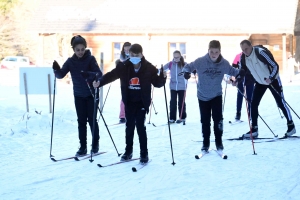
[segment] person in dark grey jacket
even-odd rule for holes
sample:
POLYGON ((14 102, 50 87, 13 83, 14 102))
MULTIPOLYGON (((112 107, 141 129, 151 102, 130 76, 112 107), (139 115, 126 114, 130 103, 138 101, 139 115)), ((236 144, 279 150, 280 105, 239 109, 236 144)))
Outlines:
MULTIPOLYGON (((97 73, 97 77, 101 77, 102 73, 100 69, 94 56, 92 56, 90 50, 86 50, 87 44, 84 38, 79 35, 72 37, 71 43, 74 53, 72 57, 67 59, 61 68, 55 60, 53 63, 53 67, 56 78, 60 79, 66 76, 67 73, 70 72, 72 78, 74 95, 76 112, 77 113, 78 129, 79 135, 80 147, 75 156, 84 156, 87 152, 87 121, 92 131, 93 123, 95 123, 95 130, 93 135, 92 148, 92 153, 97 153, 99 150, 99 131, 98 124, 95 117, 93 120, 94 106, 94 100, 93 96, 94 90, 90 90, 88 84, 91 85, 94 77, 90 77, 90 79, 84 78, 82 72, 86 72, 88 71, 97 73)), ((99 102, 97 101, 97 107, 99 102)))
POLYGON ((221 54, 221 46, 220 42, 216 40, 212 40, 209 44, 208 52, 205 56, 198 58, 193 62, 186 65, 183 70, 185 72, 183 76, 187 79, 190 78, 190 73, 196 69, 198 75, 197 94, 198 99, 201 118, 203 139, 203 146, 201 150, 207 152, 209 148, 210 144, 210 136, 211 132, 210 125, 211 117, 213 118, 214 124, 215 144, 218 151, 222 151, 224 149, 222 141, 223 130, 222 95, 222 81, 225 73, 231 76, 237 76, 240 71, 230 65, 228 61, 223 58, 221 54))
POLYGON ((173 60, 163 66, 164 71, 170 71, 170 123, 174 123, 175 122, 180 123, 181 121, 185 121, 187 115, 186 112, 186 105, 184 101, 184 97, 185 95, 187 82, 182 75, 177 74, 181 73, 183 68, 186 63, 185 63, 180 51, 176 50, 173 54, 173 60), (178 97, 178 102, 179 120, 176 121, 177 101, 177 95, 178 97))

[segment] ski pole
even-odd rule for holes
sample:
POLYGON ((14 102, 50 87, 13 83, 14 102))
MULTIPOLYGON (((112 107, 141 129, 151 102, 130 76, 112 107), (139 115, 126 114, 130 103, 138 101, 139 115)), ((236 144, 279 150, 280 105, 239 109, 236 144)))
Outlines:
MULTIPOLYGON (((252 132, 250 121, 250 112, 248 108, 248 104, 249 104, 247 100, 245 102, 247 111, 248 121, 249 126, 250 130, 250 135, 252 143, 253 153, 253 155, 257 155, 255 151, 254 142, 252 132)), ((244 96, 247 98, 246 90, 245 87, 247 86, 244 86, 244 96)))
POLYGON ((153 95, 154 87, 152 87, 151 101, 150 108, 149 120, 148 124, 150 124, 151 115, 152 111, 153 99, 153 95))
POLYGON ((158 113, 155 108, 153 101, 152 102, 155 113, 156 115, 158 113))
MULTIPOLYGON (((274 133, 268 125, 263 119, 260 115, 259 113, 258 115, 260 118, 272 133, 274 136, 274 137, 278 137, 279 136, 274 134, 274 133)), ((251 104, 251 103, 239 89, 237 87, 238 90, 243 96, 247 102, 251 104)))
POLYGON ((107 125, 101 112, 100 111, 100 116, 101 116, 104 123, 108 132, 114 146, 118 155, 119 156, 123 154, 119 153, 113 139, 107 125))
POLYGON ((93 118, 92 136, 92 146, 90 156, 91 154, 90 159, 89 161, 91 162, 95 161, 92 159, 93 151, 92 153, 92 149, 94 146, 94 141, 95 129, 97 114, 97 101, 100 99, 97 99, 98 90, 97 86, 95 89, 94 100, 93 118))
POLYGON ((224 112, 225 103, 226 97, 227 85, 227 81, 226 80, 225 92, 224 97, 224 101, 222 111, 222 115, 224 112))
POLYGON ((55 157, 51 154, 52 152, 52 148, 53 134, 53 130, 54 116, 55 100, 56 84, 56 77, 54 77, 54 84, 53 97, 53 101, 52 116, 51 131, 51 137, 50 152, 50 158, 55 157))
MULTIPOLYGON (((169 132, 170 142, 172 157, 173 162, 171 164, 175 165, 176 163, 174 161, 173 151, 172 142, 171 134, 170 125, 169 117, 168 112, 169 114, 168 110, 167 99, 166 92, 165 83, 164 85, 164 91, 165 101, 166 109, 167 119, 169 132)), ((163 63, 161 66, 161 71, 163 71, 163 63)))
POLYGON ((273 86, 274 85, 270 84, 271 87, 279 96, 289 107, 299 119, 300 119, 300 118, 296 112, 294 110, 286 101, 279 93, 273 86))
MULTIPOLYGON (((180 122, 179 123, 183 122, 181 120, 182 120, 182 116, 184 108, 185 100, 186 96, 187 84, 187 80, 186 82, 186 87, 184 93, 183 101, 182 104, 180 117, 180 122)), ((183 125, 185 125, 185 121, 184 120, 183 125)))
POLYGON ((111 86, 111 83, 110 85, 107 92, 103 105, 100 112, 102 113, 102 112, 104 108, 105 103, 110 90, 111 86))
MULTIPOLYGON (((102 112, 100 112, 99 106, 98 108, 100 115, 101 116, 107 130, 114 146, 119 157, 121 155, 118 151, 115 144, 110 132, 105 120, 104 119, 103 114, 102 116, 102 112)), ((87 85, 93 97, 93 94, 89 84, 87 80, 86 81, 87 85)))
POLYGON ((279 108, 280 107, 277 107, 280 115, 282 119, 283 117, 284 119, 284 117, 281 112, 279 108))

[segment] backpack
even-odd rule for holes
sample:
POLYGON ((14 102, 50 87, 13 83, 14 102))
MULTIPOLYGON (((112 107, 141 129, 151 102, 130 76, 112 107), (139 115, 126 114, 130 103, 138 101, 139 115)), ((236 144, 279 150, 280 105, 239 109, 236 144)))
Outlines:
POLYGON ((170 69, 168 70, 171 70, 172 64, 172 60, 169 64, 168 68, 170 69))

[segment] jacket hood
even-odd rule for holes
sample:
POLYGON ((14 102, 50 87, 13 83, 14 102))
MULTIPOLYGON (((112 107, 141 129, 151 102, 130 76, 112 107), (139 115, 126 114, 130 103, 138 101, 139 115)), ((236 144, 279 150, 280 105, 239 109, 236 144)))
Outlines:
POLYGON ((208 53, 204 56, 208 62, 218 64, 222 64, 224 61, 224 59, 221 54, 219 56, 217 60, 215 61, 217 62, 213 62, 210 58, 209 53, 208 53))

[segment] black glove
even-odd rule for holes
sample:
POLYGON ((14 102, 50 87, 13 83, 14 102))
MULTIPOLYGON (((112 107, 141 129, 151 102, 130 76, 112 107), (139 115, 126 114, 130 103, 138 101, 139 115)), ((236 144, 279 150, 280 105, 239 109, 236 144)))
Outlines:
POLYGON ((187 72, 184 73, 184 77, 187 81, 191 76, 191 73, 187 72))
POLYGON ((60 70, 61 69, 58 63, 56 63, 58 62, 54 60, 53 65, 52 66, 53 70, 60 70))

